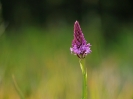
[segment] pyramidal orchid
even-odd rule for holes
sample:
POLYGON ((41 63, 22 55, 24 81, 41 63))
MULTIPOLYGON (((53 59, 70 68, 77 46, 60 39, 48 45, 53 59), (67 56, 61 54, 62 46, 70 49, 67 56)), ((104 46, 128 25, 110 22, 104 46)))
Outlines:
POLYGON ((74 24, 74 38, 72 42, 72 47, 70 49, 71 53, 72 53, 78 56, 81 70, 82 71, 83 79, 82 94, 82 99, 87 99, 87 69, 85 67, 84 62, 85 64, 84 60, 85 56, 90 53, 91 53, 91 51, 90 46, 91 46, 89 42, 87 45, 87 41, 85 39, 81 29, 78 21, 77 20, 74 24))
POLYGON ((81 59, 85 58, 85 56, 91 52, 90 47, 91 46, 89 42, 87 45, 87 41, 85 39, 81 29, 78 21, 77 20, 74 24, 74 38, 72 42, 72 48, 71 46, 70 51, 76 55, 81 59))

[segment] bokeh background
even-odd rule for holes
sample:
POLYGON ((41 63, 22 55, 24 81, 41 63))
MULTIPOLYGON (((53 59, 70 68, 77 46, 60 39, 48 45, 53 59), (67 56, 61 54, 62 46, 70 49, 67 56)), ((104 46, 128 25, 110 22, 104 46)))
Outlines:
POLYGON ((92 45, 91 47, 92 53, 85 58, 86 62, 86 66, 88 71, 88 99, 133 99, 133 0, 1 0, 0 3, 0 99, 21 99, 16 89, 14 82, 15 81, 26 99, 81 99, 82 83, 82 77, 80 67, 78 62, 78 58, 70 53, 70 49, 73 36, 73 26, 75 21, 78 20, 81 26, 83 32, 87 41, 92 45))

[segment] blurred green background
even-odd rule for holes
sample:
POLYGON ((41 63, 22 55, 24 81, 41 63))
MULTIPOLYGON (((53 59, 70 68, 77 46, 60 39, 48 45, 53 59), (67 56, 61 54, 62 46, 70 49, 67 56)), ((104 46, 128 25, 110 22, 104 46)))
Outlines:
POLYGON ((92 53, 88 55, 85 59, 88 72, 88 99, 133 99, 133 41, 133 1, 129 0, 62 0, 1 0, 0 3, 0 99, 20 99, 20 97, 16 90, 14 85, 12 76, 14 75, 17 84, 24 95, 28 99, 81 99, 82 83, 82 77, 80 67, 78 62, 78 58, 70 53, 70 49, 73 36, 73 26, 75 21, 78 20, 81 26, 83 32, 87 41, 92 45, 91 47, 92 53))

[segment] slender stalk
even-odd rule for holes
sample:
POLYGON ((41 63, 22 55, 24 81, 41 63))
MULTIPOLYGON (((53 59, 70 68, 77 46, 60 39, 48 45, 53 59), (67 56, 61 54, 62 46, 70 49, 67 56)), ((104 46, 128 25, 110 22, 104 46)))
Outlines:
POLYGON ((79 61, 82 73, 83 79, 82 93, 82 99, 87 99, 87 72, 84 62, 85 64, 84 59, 80 59, 79 61))
POLYGON ((20 97, 20 99, 25 99, 25 98, 18 85, 15 79, 15 77, 16 76, 12 75, 12 78, 14 86, 16 90, 20 97))

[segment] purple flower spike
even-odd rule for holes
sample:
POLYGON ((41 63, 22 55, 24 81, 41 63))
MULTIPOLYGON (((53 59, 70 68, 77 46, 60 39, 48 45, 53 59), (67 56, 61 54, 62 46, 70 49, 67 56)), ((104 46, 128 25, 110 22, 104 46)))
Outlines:
POLYGON ((78 21, 76 21, 74 25, 74 38, 72 42, 72 48, 71 46, 70 51, 76 55, 81 59, 85 58, 85 56, 91 52, 90 47, 91 46, 89 42, 87 45, 87 41, 85 39, 81 29, 78 21))

